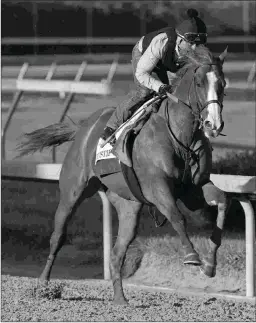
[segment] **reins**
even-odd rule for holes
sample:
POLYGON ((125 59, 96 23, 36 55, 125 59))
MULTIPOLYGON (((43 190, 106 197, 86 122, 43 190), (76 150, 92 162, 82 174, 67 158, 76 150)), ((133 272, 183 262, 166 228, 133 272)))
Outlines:
MULTIPOLYGON (((202 105, 199 99, 198 94, 196 88, 195 78, 196 70, 200 67, 198 66, 194 71, 194 75, 189 87, 188 104, 183 101, 179 99, 174 101, 172 97, 170 97, 173 101, 177 103, 181 102, 182 103, 189 108, 190 108, 195 118, 194 127, 193 127, 191 143, 189 147, 185 145, 176 137, 171 128, 169 124, 169 111, 167 105, 165 110, 166 116, 167 126, 172 136, 176 141, 183 149, 185 152, 186 157, 185 160, 185 166, 182 178, 182 182, 184 182, 189 166, 192 157, 199 166, 199 157, 195 153, 202 147, 200 147, 195 151, 190 148, 194 141, 195 132, 203 127, 203 121, 202 114, 203 110, 207 108, 211 103, 217 103, 220 107, 222 112, 223 105, 220 101, 216 100, 210 100, 206 102, 202 105), (197 104, 196 103, 197 110, 196 114, 194 110, 190 100, 191 96, 191 92, 192 84, 194 84, 194 87, 197 104), (199 122, 199 127, 198 125, 199 122)), ((207 65, 217 65, 213 63, 204 64, 207 65)))
MULTIPOLYGON (((182 178, 182 182, 184 182, 186 174, 188 170, 190 161, 192 157, 198 164, 198 158, 194 150, 189 147, 190 146, 185 146, 175 135, 173 131, 169 125, 169 117, 168 108, 166 107, 165 111, 167 116, 166 117, 167 125, 168 129, 172 136, 180 146, 181 147, 184 149, 186 157, 185 158, 185 166, 182 178)), ((195 128, 197 128, 197 124, 196 122, 193 130, 191 146, 193 142, 194 132, 195 134, 195 128)), ((185 105, 187 106, 186 103, 185 105)), ((181 100, 180 102, 182 102, 181 100)))

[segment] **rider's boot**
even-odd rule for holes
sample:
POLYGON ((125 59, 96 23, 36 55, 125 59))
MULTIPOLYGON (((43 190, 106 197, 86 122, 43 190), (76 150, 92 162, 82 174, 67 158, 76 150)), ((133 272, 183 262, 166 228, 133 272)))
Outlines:
MULTIPOLYGON (((138 108, 148 99, 153 95, 151 93, 143 96, 141 95, 137 95, 131 96, 116 108, 109 120, 105 128, 101 137, 102 141, 101 146, 105 145, 104 144, 107 140, 118 128, 123 122, 127 121, 138 108)), ((115 138, 113 138, 110 142, 111 144, 115 143, 115 138)))
MULTIPOLYGON (((106 126, 104 129, 104 130, 101 136, 102 141, 101 145, 105 145, 104 144, 107 140, 107 139, 117 130, 110 127, 106 126)), ((115 137, 109 142, 112 144, 116 143, 115 142, 115 137)))
MULTIPOLYGON (((133 108, 133 104, 132 106, 129 105, 127 106, 122 107, 122 111, 121 109, 119 109, 119 113, 114 112, 111 117, 103 131, 103 132, 100 138, 101 138, 101 146, 104 146, 105 143, 108 139, 118 128, 122 122, 124 122, 130 118, 132 114, 131 108, 133 108)), ((110 143, 113 145, 116 141, 115 137, 112 137, 114 138, 110 140, 110 143)))

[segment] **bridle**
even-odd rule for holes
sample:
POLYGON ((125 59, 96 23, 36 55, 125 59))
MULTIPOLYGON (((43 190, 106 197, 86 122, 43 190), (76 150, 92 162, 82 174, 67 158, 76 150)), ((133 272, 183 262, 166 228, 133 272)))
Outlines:
POLYGON ((215 63, 210 63, 208 64, 204 64, 199 66, 194 70, 194 74, 193 79, 190 85, 188 97, 189 103, 190 108, 193 110, 190 98, 192 84, 194 84, 195 93, 196 97, 197 105, 197 110, 199 117, 199 121, 200 123, 199 128, 200 130, 203 126, 203 120, 202 113, 210 104, 215 103, 219 105, 222 113, 223 107, 223 103, 218 100, 209 100, 204 103, 204 105, 202 105, 199 99, 196 82, 196 73, 197 69, 203 66, 209 66, 218 65, 215 63))
MULTIPOLYGON (((209 100, 204 103, 204 105, 201 104, 197 91, 196 78, 196 73, 197 69, 205 65, 218 65, 215 63, 210 63, 208 64, 204 64, 199 66, 195 68, 193 77, 189 87, 188 96, 188 104, 181 100, 177 100, 179 101, 189 108, 190 108, 196 120, 194 127, 191 138, 192 138, 191 145, 186 147, 182 142, 180 142, 173 132, 169 124, 169 118, 168 109, 166 106, 166 115, 167 125, 170 132, 172 136, 175 140, 186 152, 185 167, 183 175, 182 181, 184 181, 189 165, 191 159, 193 158, 199 166, 199 158, 196 152, 199 152, 202 147, 200 147, 195 151, 190 148, 193 143, 196 130, 202 128, 204 120, 203 121, 202 113, 210 104, 215 103, 220 106, 222 113, 223 105, 219 100, 209 100), (196 105, 197 109, 196 113, 194 110, 191 101, 191 94, 192 84, 194 84, 194 88, 196 100, 197 104, 196 105), (197 126, 199 121, 199 127, 197 126)), ((195 173, 192 180, 193 181, 195 173)))

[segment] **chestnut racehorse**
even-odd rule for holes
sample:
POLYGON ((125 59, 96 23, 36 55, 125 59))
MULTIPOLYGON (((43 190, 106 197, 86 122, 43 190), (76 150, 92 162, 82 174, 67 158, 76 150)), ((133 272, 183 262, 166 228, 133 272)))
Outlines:
MULTIPOLYGON (((202 271, 210 277, 214 277, 216 270, 216 252, 221 243, 221 235, 227 210, 227 199, 224 193, 213 185, 210 179, 212 152, 208 137, 217 137, 223 129, 222 111, 225 82, 222 68, 227 49, 218 57, 214 57, 206 47, 200 45, 195 50, 188 53, 184 59, 183 66, 177 73, 176 80, 176 89, 173 94, 179 99, 177 104, 168 97, 163 100, 158 111, 152 114, 135 139, 132 152, 132 158, 133 168, 139 183, 143 196, 169 220, 181 239, 184 255, 184 264, 199 265, 202 271), (197 188, 208 205, 216 205, 218 211, 216 225, 210 238, 208 254, 201 261, 186 232, 185 220, 177 205, 177 201, 183 194, 188 194, 192 188, 197 188)), ((117 210, 119 221, 119 227, 117 239, 111 253, 110 268, 114 291, 114 304, 127 304, 123 291, 121 273, 121 267, 128 247, 136 235, 136 228, 138 224, 138 216, 143 204, 130 193, 129 199, 112 191, 102 184, 101 179, 94 171, 96 146, 105 125, 113 112, 113 108, 104 108, 95 112, 75 129, 70 125, 64 123, 60 123, 26 134, 27 141, 20 146, 23 155, 52 146, 59 145, 66 141, 73 141, 63 163, 59 181, 60 193, 60 200, 55 216, 54 230, 50 242, 50 253, 45 267, 40 277, 41 282, 49 281, 52 267, 57 254, 64 242, 68 221, 81 200, 88 198, 100 190, 105 193, 112 204, 117 210)), ((90 210, 85 216, 90 217, 90 210)))

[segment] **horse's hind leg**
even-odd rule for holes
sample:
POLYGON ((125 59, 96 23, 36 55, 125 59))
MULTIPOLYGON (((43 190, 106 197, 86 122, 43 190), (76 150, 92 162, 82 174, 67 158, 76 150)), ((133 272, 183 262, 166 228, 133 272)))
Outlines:
POLYGON ((47 282, 50 278, 51 271, 53 264, 58 252, 61 248, 65 240, 66 229, 69 216, 70 216, 72 208, 72 203, 67 202, 64 198, 61 197, 58 207, 55 214, 54 232, 52 234, 50 240, 50 252, 44 269, 39 278, 39 280, 43 282, 47 282))
POLYGON ((217 257, 216 259, 217 251, 221 244, 221 238, 225 220, 226 215, 230 204, 225 192, 222 191, 215 186, 210 182, 202 187, 204 197, 208 205, 212 206, 217 204, 218 211, 216 223, 209 241, 210 243, 210 249, 208 255, 204 258, 203 263, 200 269, 203 273, 209 277, 213 277, 216 275, 217 257))
MULTIPOLYGON (((58 252, 61 248, 65 240, 66 236, 67 224, 72 214, 75 210, 75 207, 78 206, 79 199, 80 199, 85 188, 89 188, 89 185, 84 178, 83 169, 78 167, 73 166, 72 172, 72 176, 63 172, 60 179, 60 201, 57 209, 55 214, 54 229, 50 241, 50 251, 45 268, 39 278, 39 280, 43 282, 47 282, 50 278, 51 271, 53 264, 58 252)), ((96 187, 94 191, 97 191, 96 187)))
POLYGON ((121 275, 121 269, 126 252, 128 247, 132 241, 135 237, 136 233, 136 229, 138 222, 138 215, 141 208, 142 204, 138 202, 130 201, 124 199, 120 197, 116 194, 112 192, 107 191, 107 195, 109 200, 117 210, 119 222, 119 226, 117 239, 111 253, 110 268, 113 286, 114 292, 114 298, 113 303, 119 305, 127 305, 127 301, 125 298, 123 291, 121 275))

